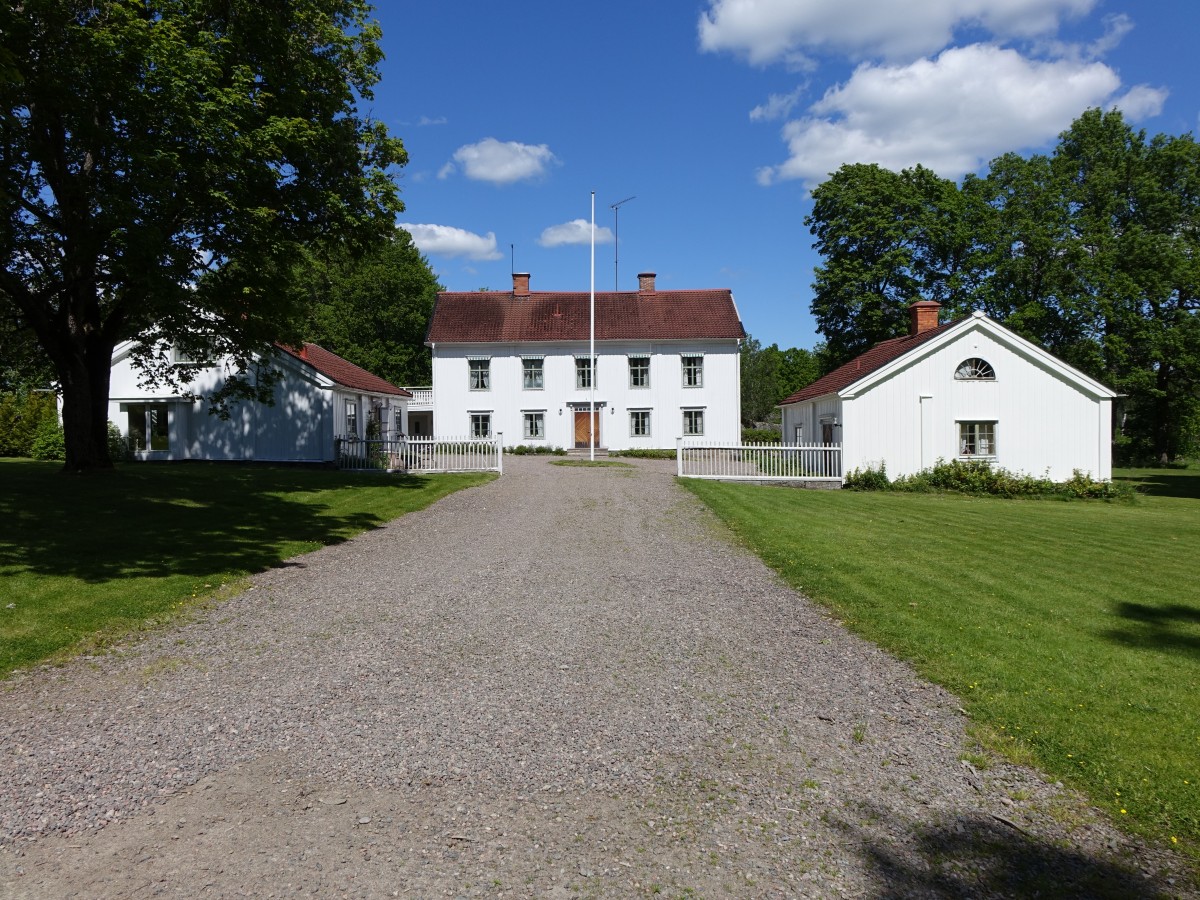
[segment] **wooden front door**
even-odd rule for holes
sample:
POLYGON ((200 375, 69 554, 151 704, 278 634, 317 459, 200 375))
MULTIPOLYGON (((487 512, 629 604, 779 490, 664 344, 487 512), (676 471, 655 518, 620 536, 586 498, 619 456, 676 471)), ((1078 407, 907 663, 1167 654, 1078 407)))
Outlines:
POLYGON ((599 415, 598 409, 592 418, 591 427, 589 427, 589 411, 576 411, 574 424, 575 448, 586 448, 590 446, 598 447, 599 415))

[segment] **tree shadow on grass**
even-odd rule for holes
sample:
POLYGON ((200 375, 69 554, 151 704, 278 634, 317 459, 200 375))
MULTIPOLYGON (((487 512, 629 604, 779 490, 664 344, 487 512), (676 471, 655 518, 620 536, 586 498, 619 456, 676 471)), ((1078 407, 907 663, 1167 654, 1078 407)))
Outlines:
POLYGON ((1053 844, 983 814, 963 816, 950 823, 919 828, 912 843, 888 844, 851 823, 839 826, 860 849, 879 887, 871 896, 883 898, 936 897, 958 898, 968 897, 1132 898, 1155 898, 1168 896, 1139 874, 1119 863, 1053 844))
POLYGON ((386 517, 369 512, 336 513, 312 495, 319 491, 335 492, 368 484, 409 492, 423 486, 427 480, 418 476, 392 476, 369 482, 331 471, 220 465, 128 465, 111 474, 83 477, 61 475, 49 467, 17 464, 5 467, 5 488, 0 494, 0 566, 12 573, 72 576, 93 584, 119 578, 188 575, 203 578, 226 572, 257 572, 278 564, 296 552, 296 543, 329 544, 382 524, 386 517))
POLYGON ((1124 619, 1126 623, 1121 627, 1111 629, 1104 633, 1107 638, 1134 648, 1176 652, 1200 658, 1200 608, 1175 603, 1158 606, 1128 602, 1117 603, 1115 614, 1124 619))
POLYGON ((1200 475, 1184 470, 1174 470, 1166 469, 1146 471, 1134 475, 1114 476, 1114 480, 1132 484, 1139 493, 1151 496, 1173 497, 1187 499, 1200 499, 1200 475))

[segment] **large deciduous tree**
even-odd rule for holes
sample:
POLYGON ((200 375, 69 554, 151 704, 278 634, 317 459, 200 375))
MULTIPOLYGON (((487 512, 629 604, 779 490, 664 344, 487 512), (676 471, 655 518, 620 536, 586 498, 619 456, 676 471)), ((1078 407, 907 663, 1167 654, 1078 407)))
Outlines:
POLYGON ((305 269, 302 285, 312 293, 311 318, 306 328, 307 338, 397 385, 429 385, 431 378, 431 353, 424 343, 437 293, 444 289, 424 257, 413 243, 409 233, 399 228, 390 239, 360 256, 341 251, 311 262, 305 269))
POLYGON ((1124 394, 1117 432, 1122 458, 1167 461, 1200 449, 1200 147, 1190 135, 1147 137, 1129 127, 1118 111, 1087 110, 1061 137, 1052 155, 1005 154, 992 162, 985 177, 967 176, 960 188, 919 168, 894 174, 876 166, 846 165, 814 191, 814 208, 807 220, 824 260, 816 271, 812 311, 829 345, 829 363, 841 362, 880 340, 905 333, 904 308, 915 299, 938 299, 951 317, 979 308, 1124 394))
POLYGON ((1093 352, 1081 360, 1084 366, 1127 396, 1121 431, 1131 455, 1166 462, 1195 448, 1195 431, 1200 422, 1200 320, 1200 147, 1190 135, 1147 137, 1126 124, 1118 111, 1088 110, 1061 137, 1052 161, 1061 171, 1072 231, 1065 248, 1080 281, 1073 304, 1078 318, 1087 323, 1093 352))
POLYGON ((402 143, 358 108, 378 80, 379 34, 364 0, 39 0, 26 0, 0 8, 0 313, 31 331, 53 365, 63 398, 67 470, 80 471, 108 467, 106 431, 110 360, 118 342, 138 340, 135 355, 149 378, 170 381, 174 374, 163 348, 171 343, 192 357, 233 358, 231 390, 261 396, 271 379, 253 376, 251 361, 272 342, 300 339, 303 320, 295 292, 284 289, 303 249, 324 242, 352 247, 369 245, 390 232, 401 205, 389 168, 407 161, 402 143))
POLYGON ((816 273, 812 310, 825 341, 828 364, 837 366, 881 340, 903 334, 908 322, 907 306, 918 299, 936 300, 953 309, 966 305, 974 279, 973 265, 976 229, 968 211, 969 197, 960 193, 956 184, 920 166, 895 173, 873 164, 844 165, 813 192, 814 208, 805 221, 816 239, 814 246, 824 258, 816 273))

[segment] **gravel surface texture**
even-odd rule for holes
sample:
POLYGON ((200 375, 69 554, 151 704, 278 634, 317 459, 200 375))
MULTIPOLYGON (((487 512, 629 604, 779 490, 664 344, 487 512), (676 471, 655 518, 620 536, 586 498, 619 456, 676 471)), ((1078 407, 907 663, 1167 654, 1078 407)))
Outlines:
POLYGON ((697 500, 673 482, 673 463, 633 460, 628 467, 564 467, 527 457, 507 460, 503 478, 254 578, 250 589, 182 624, 110 654, 16 675, 0 691, 0 892, 15 897, 229 896, 624 897, 1184 896, 1194 887, 1184 862, 1126 838, 1076 796, 1029 770, 1001 763, 977 772, 960 758, 969 743, 956 699, 845 630, 745 551, 697 500))

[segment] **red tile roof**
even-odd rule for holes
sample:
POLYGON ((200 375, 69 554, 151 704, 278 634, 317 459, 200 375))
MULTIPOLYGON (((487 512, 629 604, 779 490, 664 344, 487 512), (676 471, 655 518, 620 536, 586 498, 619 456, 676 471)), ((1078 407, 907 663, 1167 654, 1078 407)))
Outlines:
MULTIPOLYGON (((478 343, 529 341, 585 341, 589 339, 589 292, 532 292, 518 296, 510 292, 491 291, 466 293, 445 292, 438 295, 427 337, 427 343, 459 342, 478 343)), ((598 292, 595 296, 596 340, 662 340, 739 339, 746 336, 729 289, 635 292, 598 292)))
POLYGON ((882 341, 867 351, 781 401, 780 406, 800 402, 840 391, 903 355, 953 326, 956 322, 951 322, 927 330, 917 335, 909 335, 882 341))
POLYGON ((299 350, 289 347, 279 346, 283 351, 307 364, 339 385, 368 393, 394 395, 404 397, 412 397, 411 393, 353 364, 341 357, 313 343, 305 343, 299 350))

